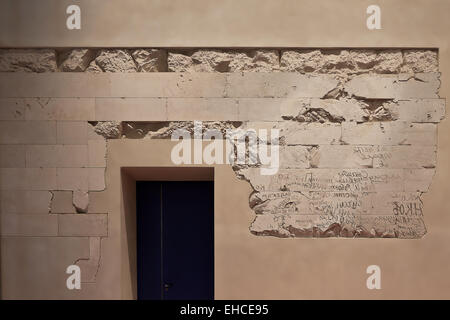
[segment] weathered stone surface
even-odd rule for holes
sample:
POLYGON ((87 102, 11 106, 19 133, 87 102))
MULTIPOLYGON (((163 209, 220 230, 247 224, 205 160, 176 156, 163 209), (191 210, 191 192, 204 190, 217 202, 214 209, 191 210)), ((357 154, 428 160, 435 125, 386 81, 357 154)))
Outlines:
POLYGON ((372 238, 376 237, 385 238, 420 238, 427 232, 422 217, 406 217, 390 215, 372 216, 349 216, 343 217, 327 215, 298 215, 262 214, 264 215, 257 215, 250 228, 251 232, 257 235, 268 235, 285 238, 290 237, 341 237, 372 238))
POLYGON ((229 65, 229 72, 238 72, 240 71, 245 72, 249 71, 252 72, 271 72, 279 70, 279 55, 278 51, 274 50, 254 50, 244 53, 240 53, 236 55, 229 65))
POLYGON ((369 112, 365 109, 363 104, 355 100, 347 99, 338 100, 330 99, 302 99, 295 103, 289 104, 285 103, 281 105, 281 114, 283 118, 301 122, 318 122, 322 123, 327 122, 334 122, 339 123, 345 121, 349 121, 364 122, 369 116, 369 112))
POLYGON ((79 190, 74 190, 73 193, 73 205, 75 208, 77 213, 84 213, 88 212, 89 200, 89 196, 87 191, 79 190))
POLYGON ((401 121, 420 122, 425 122, 438 123, 444 119, 445 113, 445 99, 413 99, 411 100, 402 100, 395 102, 391 102, 384 105, 384 108, 388 110, 391 114, 393 119, 401 121))
POLYGON ((404 64, 401 71, 406 73, 410 72, 411 73, 419 73, 438 72, 438 55, 437 51, 427 50, 412 50, 404 50, 404 64))
POLYGON ((310 154, 312 147, 300 146, 282 146, 279 151, 280 165, 281 168, 310 168, 310 154))
MULTIPOLYGON (((391 191, 412 191, 405 188, 408 183, 419 189, 424 189, 424 185, 418 185, 412 176, 405 177, 405 173, 404 169, 306 169, 280 169, 276 175, 268 176, 260 175, 258 168, 246 168, 238 172, 249 181, 255 191, 277 191, 314 192, 325 191, 332 192, 368 192, 391 191)), ((419 170, 429 170, 434 171, 431 169, 416 169, 419 170)), ((428 172, 424 172, 422 175, 428 172)))
POLYGON ((321 98, 338 86, 339 81, 329 75, 305 75, 294 73, 258 73, 231 73, 227 75, 226 93, 226 97, 240 97, 263 98, 321 98))
POLYGON ((401 121, 396 121, 392 122, 372 122, 356 124, 346 122, 342 124, 342 134, 341 141, 346 144, 356 145, 360 144, 369 145, 411 145, 432 146, 436 145, 437 140, 437 131, 436 124, 430 123, 412 123, 401 121))
POLYGON ((59 59, 60 63, 59 68, 61 71, 70 72, 82 72, 86 70, 95 57, 95 51, 88 49, 74 49, 61 53, 59 59))
POLYGON ((132 52, 132 56, 137 66, 137 70, 140 72, 162 72, 167 71, 167 53, 165 50, 155 49, 139 49, 132 52))
POLYGON ((377 56, 374 60, 375 64, 372 69, 377 73, 398 73, 403 63, 403 56, 401 50, 386 50, 378 52, 377 56))
POLYGON ((310 167, 321 168, 433 168, 436 164, 436 146, 413 146, 409 145, 395 146, 365 145, 322 145, 314 148, 311 154, 310 167))
POLYGON ((438 98, 438 92, 440 84, 438 73, 428 73, 426 74, 418 74, 414 76, 405 74, 393 75, 362 75, 356 76, 346 83, 344 87, 346 92, 350 95, 358 98, 375 99, 396 99, 425 98, 438 98))
POLYGON ((95 60, 93 60, 86 69, 85 72, 90 73, 102 73, 103 71, 97 64, 95 60))
POLYGON ((285 143, 288 145, 308 145, 331 144, 340 144, 341 134, 341 124, 337 123, 325 123, 307 122, 303 123, 292 121, 280 123, 281 134, 284 138, 285 143))
POLYGON ((95 60, 96 64, 105 72, 136 72, 137 70, 136 65, 130 53, 126 50, 107 49, 105 50, 100 50, 95 60))
POLYGON ((198 50, 191 54, 175 53, 169 52, 168 59, 168 67, 169 71, 178 72, 236 72, 240 71, 267 72, 279 70, 279 58, 278 51, 274 50, 253 50, 245 52, 216 50, 198 50))
POLYGON ((281 69, 284 71, 294 71, 302 73, 312 72, 316 72, 321 69, 323 64, 322 57, 320 50, 308 50, 296 51, 290 50, 288 51, 283 51, 281 57, 281 69))
POLYGON ((383 50, 379 51, 373 50, 319 50, 292 50, 282 51, 281 60, 281 69, 284 71, 292 71, 304 73, 325 73, 344 74, 365 73, 371 71, 377 73, 395 73, 399 72, 403 59, 401 50, 383 50))
POLYGON ((96 133, 102 136, 107 139, 110 139, 119 138, 121 134, 122 130, 121 122, 115 121, 104 121, 102 122, 98 122, 94 124, 94 129, 96 133))
POLYGON ((54 72, 57 70, 56 55, 55 50, 47 49, 0 49, 0 72, 54 72))

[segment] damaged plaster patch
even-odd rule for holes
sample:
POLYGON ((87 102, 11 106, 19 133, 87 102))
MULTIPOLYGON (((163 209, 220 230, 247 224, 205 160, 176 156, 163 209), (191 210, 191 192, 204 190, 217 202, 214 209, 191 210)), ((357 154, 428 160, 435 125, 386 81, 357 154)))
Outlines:
POLYGON ((86 283, 95 283, 99 268, 100 268, 101 258, 101 243, 102 237, 89 237, 89 248, 90 254, 89 259, 79 259, 73 263, 79 266, 81 270, 81 282, 86 283))

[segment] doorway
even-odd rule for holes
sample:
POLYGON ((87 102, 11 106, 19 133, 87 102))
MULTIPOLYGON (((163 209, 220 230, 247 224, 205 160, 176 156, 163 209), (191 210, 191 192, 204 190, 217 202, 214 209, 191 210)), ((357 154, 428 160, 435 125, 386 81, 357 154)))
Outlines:
POLYGON ((214 181, 136 181, 137 240, 137 283, 138 299, 151 300, 203 300, 214 299, 214 181))

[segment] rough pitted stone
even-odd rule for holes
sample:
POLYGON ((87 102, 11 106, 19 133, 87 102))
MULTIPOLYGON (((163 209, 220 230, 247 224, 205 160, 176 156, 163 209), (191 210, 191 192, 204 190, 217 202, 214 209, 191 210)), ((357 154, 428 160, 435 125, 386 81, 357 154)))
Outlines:
POLYGON ((237 71, 266 72, 275 71, 279 69, 279 56, 277 50, 252 50, 247 52, 212 50, 198 50, 189 55, 178 53, 169 53, 168 60, 169 71, 180 72, 239 72, 237 71))
POLYGON ((229 65, 229 69, 228 72, 248 71, 253 72, 270 72, 279 70, 279 56, 278 51, 274 50, 253 50, 248 53, 239 53, 235 54, 232 60, 229 65))
POLYGON ((284 71, 292 71, 304 73, 325 73, 346 74, 374 72, 375 73, 394 73, 399 72, 403 59, 401 50, 384 50, 380 51, 370 50, 289 50, 282 52, 281 61, 281 69, 284 71))
POLYGON ((113 49, 109 50, 101 50, 95 60, 96 64, 105 72, 136 72, 137 70, 136 65, 130 53, 126 50, 117 50, 113 49))
POLYGON ((103 71, 97 64, 95 61, 96 60, 93 60, 86 69, 85 72, 90 73, 102 73, 103 71))
POLYGON ((88 49, 74 49, 63 53, 60 56, 60 65, 59 67, 61 71, 72 72, 82 72, 86 70, 95 56, 95 51, 88 49))
POLYGON ((401 100, 413 98, 439 98, 438 91, 440 86, 439 73, 424 73, 415 75, 403 74, 371 75, 365 74, 355 76, 344 85, 344 90, 351 96, 361 99, 396 99, 401 100))
POLYGON ((0 72, 36 72, 40 73, 45 72, 54 72, 57 70, 56 55, 55 50, 47 49, 2 49, 0 52, 0 72))
POLYGON ((167 54, 165 50, 155 49, 140 49, 133 51, 132 56, 136 63, 139 72, 162 72, 167 71, 167 54))
POLYGON ((377 56, 377 52, 374 50, 370 50, 362 49, 360 50, 351 50, 350 53, 350 58, 355 64, 358 69, 363 70, 370 70, 376 63, 377 56))
POLYGON ((376 60, 376 65, 374 65, 373 70, 377 73, 396 73, 400 72, 400 68, 403 62, 403 56, 401 50, 386 50, 378 53, 376 60))
POLYGON ((172 72, 186 72, 190 71, 190 68, 193 63, 192 59, 190 56, 182 54, 183 53, 177 53, 169 52, 168 55, 168 70, 172 72))
MULTIPOLYGON (((174 121, 172 122, 125 122, 123 125, 123 134, 126 138, 130 138, 134 139, 138 138, 161 139, 170 139, 175 130, 181 129, 187 131, 192 135, 194 131, 194 123, 191 121, 174 121)), ((240 126, 242 122, 220 121, 202 122, 205 129, 219 130, 224 135, 227 129, 234 129, 240 126)))
POLYGON ((229 69, 229 65, 232 59, 232 55, 230 53, 217 50, 199 50, 190 55, 186 55, 179 53, 169 53, 168 59, 168 63, 169 71, 178 72, 225 72, 229 69))
POLYGON ((291 50, 282 52, 281 59, 281 69, 284 71, 293 71, 303 73, 313 72, 317 72, 321 67, 323 63, 323 58, 320 50, 308 50, 296 51, 291 50))
POLYGON ((438 72, 438 54, 436 51, 426 50, 404 50, 404 65, 402 68, 402 72, 420 73, 433 72, 438 72))
POLYGON ((291 119, 300 122, 318 122, 322 123, 327 122, 335 122, 352 121, 361 122, 365 120, 369 114, 358 101, 350 99, 335 100, 333 99, 311 99, 307 100, 300 100, 298 104, 294 105, 285 104, 281 106, 282 117, 286 119, 291 119))
POLYGON ((105 138, 108 139, 120 138, 122 130, 121 127, 121 122, 113 121, 105 121, 103 122, 99 122, 94 125, 94 131, 105 138))

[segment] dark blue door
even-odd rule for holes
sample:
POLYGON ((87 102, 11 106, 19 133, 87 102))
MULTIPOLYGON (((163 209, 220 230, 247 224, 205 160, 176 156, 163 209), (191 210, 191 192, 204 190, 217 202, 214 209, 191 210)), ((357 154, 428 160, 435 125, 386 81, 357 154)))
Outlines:
POLYGON ((137 227, 138 299, 170 300, 189 299, 214 299, 214 186, 212 181, 155 182, 137 181, 137 227))

